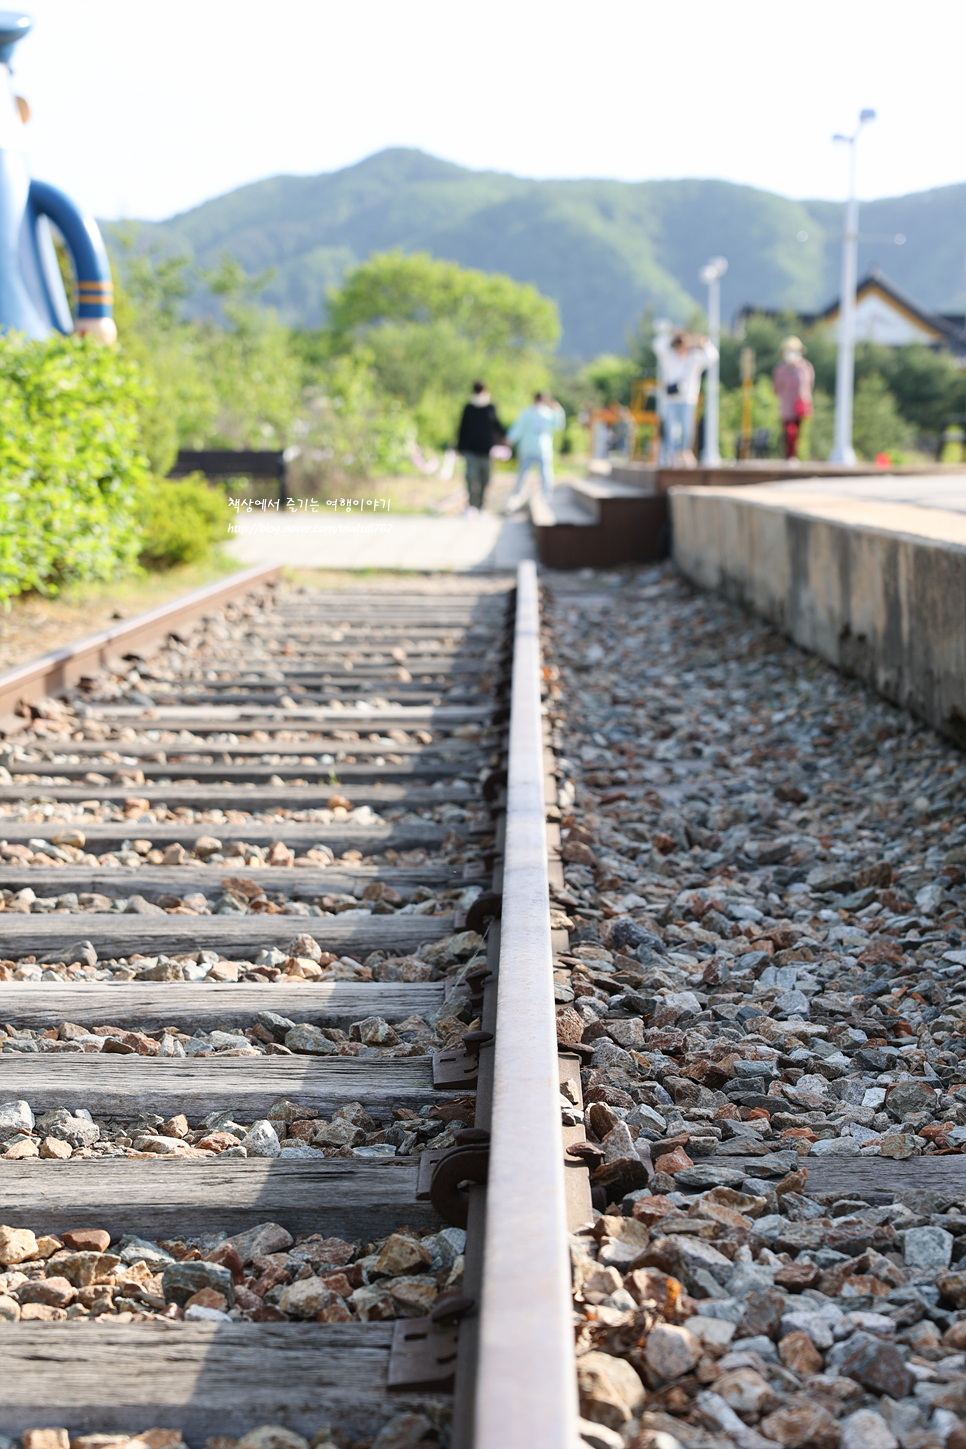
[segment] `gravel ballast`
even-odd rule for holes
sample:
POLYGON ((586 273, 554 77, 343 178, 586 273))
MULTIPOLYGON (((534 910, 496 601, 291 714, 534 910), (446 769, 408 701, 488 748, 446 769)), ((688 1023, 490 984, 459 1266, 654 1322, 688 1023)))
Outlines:
POLYGON ((966 1446, 966 1184, 943 1191, 809 1191, 809 1166, 829 1157, 876 1163, 877 1182, 896 1161, 961 1154, 966 1140, 966 952, 963 948, 966 846, 963 757, 949 742, 718 598, 695 592, 668 568, 551 581, 544 597, 566 886, 551 901, 570 929, 570 948, 554 962, 559 1040, 581 1053, 585 1128, 594 1146, 595 1223, 573 1239, 578 1371, 587 1442, 675 1449, 717 1445, 884 1449, 966 1446))

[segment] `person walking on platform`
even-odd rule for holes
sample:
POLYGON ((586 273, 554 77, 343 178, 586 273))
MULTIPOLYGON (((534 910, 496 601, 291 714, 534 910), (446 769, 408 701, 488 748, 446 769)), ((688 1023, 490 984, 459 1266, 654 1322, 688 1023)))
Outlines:
POLYGON ((464 407, 458 432, 457 451, 463 455, 465 461, 468 502, 464 516, 476 516, 483 508, 485 492, 490 480, 491 450, 503 442, 506 432, 500 422, 488 388, 482 380, 473 383, 471 400, 464 407))
POLYGON ((814 367, 804 357, 804 345, 798 337, 791 336, 784 339, 781 345, 781 360, 774 369, 772 377, 774 391, 777 397, 784 435, 785 460, 797 460, 801 422, 812 414, 812 394, 814 383, 814 367))
POLYGON ((553 455, 553 435, 565 428, 566 419, 563 407, 547 393, 537 392, 533 403, 522 411, 514 421, 507 435, 507 441, 518 445, 518 472, 515 486, 503 512, 509 514, 521 507, 524 501, 527 475, 532 466, 539 468, 543 498, 549 499, 554 489, 553 455))
POLYGON ((653 343, 659 366, 662 439, 660 466, 671 467, 681 464, 690 467, 696 466, 693 448, 695 409, 699 398, 702 372, 719 357, 717 350, 707 337, 672 328, 669 323, 659 324, 653 343))

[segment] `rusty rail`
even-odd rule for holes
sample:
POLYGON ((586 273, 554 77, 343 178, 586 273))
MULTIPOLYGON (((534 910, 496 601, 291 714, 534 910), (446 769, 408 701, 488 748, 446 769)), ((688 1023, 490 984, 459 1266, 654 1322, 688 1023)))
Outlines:
POLYGON ((25 720, 14 712, 21 701, 31 702, 59 693, 73 685, 84 674, 102 667, 128 652, 148 648, 160 642, 180 625, 247 592, 253 587, 275 581, 281 573, 280 565, 260 565, 234 574, 140 615, 0 673, 0 731, 9 734, 23 727, 25 720))

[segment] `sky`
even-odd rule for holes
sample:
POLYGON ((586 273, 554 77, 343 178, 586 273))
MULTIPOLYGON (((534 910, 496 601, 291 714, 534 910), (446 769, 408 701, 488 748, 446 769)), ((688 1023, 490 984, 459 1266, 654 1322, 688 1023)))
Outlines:
POLYGON ((428 0, 153 0, 33 0, 34 31, 14 53, 14 86, 34 111, 27 133, 33 175, 60 186, 97 217, 161 219, 264 176, 336 171, 388 146, 415 147, 465 166, 538 178, 593 177, 639 180, 687 176, 725 179, 801 198, 842 199, 847 187, 846 147, 831 144, 832 133, 851 130, 861 107, 878 111, 858 146, 858 190, 865 199, 902 194, 966 180, 966 142, 959 75, 966 55, 966 5, 957 0, 812 0, 806 5, 770 0, 652 1, 428 0))

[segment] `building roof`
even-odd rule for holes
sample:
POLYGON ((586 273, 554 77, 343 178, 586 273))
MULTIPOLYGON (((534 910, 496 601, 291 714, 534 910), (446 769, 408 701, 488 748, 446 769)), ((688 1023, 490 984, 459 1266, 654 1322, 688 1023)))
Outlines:
MULTIPOLYGON (((857 286, 856 293, 857 303, 861 303, 864 297, 877 296, 896 312, 932 336, 934 340, 931 345, 948 347, 960 357, 966 354, 966 317, 936 312, 918 303, 879 268, 873 267, 857 286)), ((840 302, 838 298, 821 312, 797 314, 802 325, 809 326, 833 321, 838 316, 840 302)), ((745 305, 737 315, 741 319, 753 314, 776 317, 789 315, 787 310, 769 309, 745 305)))

